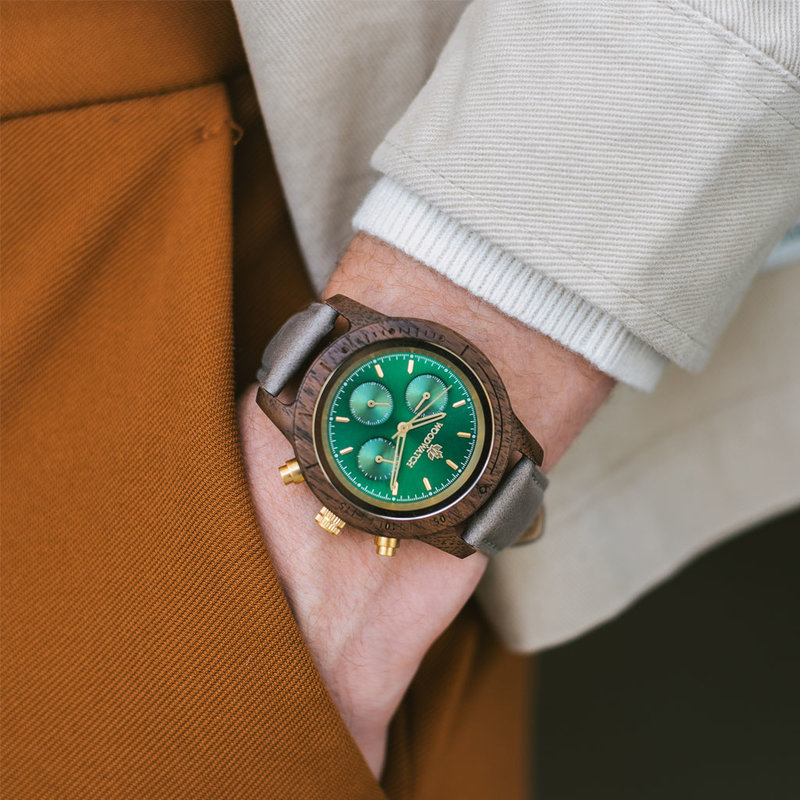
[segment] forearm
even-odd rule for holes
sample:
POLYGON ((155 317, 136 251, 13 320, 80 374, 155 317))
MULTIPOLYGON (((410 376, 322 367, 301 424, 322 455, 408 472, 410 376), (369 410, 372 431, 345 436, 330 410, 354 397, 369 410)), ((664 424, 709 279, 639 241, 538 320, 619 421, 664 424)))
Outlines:
MULTIPOLYGON (((327 536, 312 522, 320 504, 304 486, 285 488, 275 467, 292 454, 290 445, 256 407, 252 391, 244 397, 240 411, 243 447, 254 503, 270 555, 304 637, 338 708, 376 774, 381 770, 387 725, 428 647, 449 624, 472 593, 488 562, 481 552, 461 560, 419 542, 407 541, 396 559, 376 559, 368 538, 348 530, 339 537, 327 536)), ((448 326, 469 338, 493 361, 507 387, 516 413, 546 448, 545 469, 553 465, 608 392, 613 381, 549 339, 507 317, 429 269, 379 241, 357 235, 325 292, 329 296, 340 292, 383 313, 431 319, 448 326)))
POLYGON ((581 358, 547 337, 515 320, 396 249, 370 236, 360 234, 354 239, 327 287, 325 297, 341 293, 384 313, 433 320, 450 327, 465 336, 485 353, 497 369, 508 391, 515 412, 543 446, 545 453, 544 470, 552 468, 610 391, 615 381, 581 358))

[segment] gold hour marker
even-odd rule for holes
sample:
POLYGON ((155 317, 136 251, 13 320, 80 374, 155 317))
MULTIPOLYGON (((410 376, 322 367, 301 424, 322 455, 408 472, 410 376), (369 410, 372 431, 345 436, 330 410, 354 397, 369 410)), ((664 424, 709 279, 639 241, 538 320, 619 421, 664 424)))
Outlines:
POLYGON ((450 459, 446 459, 445 463, 450 467, 455 470, 458 469, 458 465, 450 459))
POLYGON ((423 477, 423 483, 427 491, 431 491, 431 485, 429 480, 427 477, 423 477))
POLYGON ((457 432, 457 436, 463 438, 471 438, 472 434, 468 432, 457 432))
POLYGON ((353 451, 354 448, 351 446, 352 447, 347 447, 339 451, 340 455, 345 455, 353 451))
POLYGON ((374 366, 377 374, 379 378, 384 378, 384 373, 380 364, 375 364, 374 366))
POLYGON ((345 423, 347 423, 351 420, 347 417, 341 416, 336 416, 335 419, 336 422, 345 423))
POLYGON ((452 407, 457 408, 462 406, 466 404, 466 400, 462 399, 454 403, 452 407))
POLYGON ((407 370, 409 374, 413 373, 414 367, 414 360, 409 358, 407 370))

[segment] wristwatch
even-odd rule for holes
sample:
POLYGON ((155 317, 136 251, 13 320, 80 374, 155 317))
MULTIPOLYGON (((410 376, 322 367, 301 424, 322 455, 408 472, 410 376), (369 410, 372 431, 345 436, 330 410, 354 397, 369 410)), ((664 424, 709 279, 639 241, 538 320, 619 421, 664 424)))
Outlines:
POLYGON ((288 320, 266 347, 258 375, 257 403, 293 446, 294 456, 278 469, 286 485, 305 482, 323 505, 315 520, 327 532, 338 535, 346 525, 373 535, 379 555, 392 556, 403 539, 417 539, 463 559, 478 550, 491 556, 513 544, 536 539, 542 530, 543 494, 548 481, 541 471, 543 448, 515 416, 504 385, 488 358, 462 335, 432 321, 387 316, 339 294, 322 303, 314 303, 288 320))

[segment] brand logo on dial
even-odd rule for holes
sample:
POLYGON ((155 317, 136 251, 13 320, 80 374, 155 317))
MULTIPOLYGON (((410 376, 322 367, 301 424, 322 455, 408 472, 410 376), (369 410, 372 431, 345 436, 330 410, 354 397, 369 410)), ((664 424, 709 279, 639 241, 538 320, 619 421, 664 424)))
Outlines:
POLYGON ((440 444, 433 444, 428 448, 427 455, 430 460, 440 459, 443 458, 442 448, 440 444))
POLYGON ((438 451, 438 455, 429 456, 431 459, 442 458, 441 445, 435 445, 431 447, 432 442, 443 426, 441 422, 437 422, 429 432, 406 463, 409 468, 413 467, 421 456, 427 451, 434 448, 438 451))

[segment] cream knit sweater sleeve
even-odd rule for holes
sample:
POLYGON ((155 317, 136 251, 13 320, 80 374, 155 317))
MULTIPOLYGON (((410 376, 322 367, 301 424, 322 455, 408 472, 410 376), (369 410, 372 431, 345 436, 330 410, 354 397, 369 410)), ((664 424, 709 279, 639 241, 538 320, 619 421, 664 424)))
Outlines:
POLYGON ((500 309, 583 356, 604 372, 642 391, 651 391, 659 381, 667 360, 613 316, 550 277, 543 271, 523 261, 387 177, 383 177, 370 192, 353 219, 354 228, 370 233, 409 254, 500 309))

